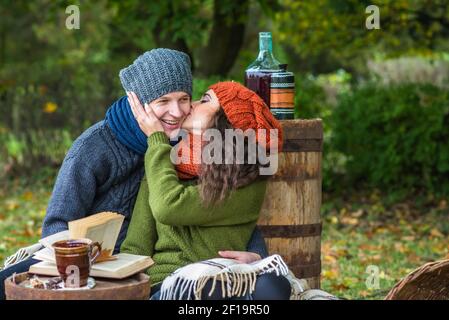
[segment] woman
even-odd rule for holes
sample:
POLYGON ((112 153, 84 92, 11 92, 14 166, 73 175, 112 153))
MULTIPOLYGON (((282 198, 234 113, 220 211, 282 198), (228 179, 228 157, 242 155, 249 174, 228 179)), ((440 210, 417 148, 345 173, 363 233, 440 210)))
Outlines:
MULTIPOLYGON (((192 263, 217 257, 220 250, 244 251, 258 219, 266 188, 266 177, 259 174, 262 164, 258 157, 255 163, 250 163, 248 155, 254 144, 269 153, 275 153, 282 138, 281 126, 260 98, 253 92, 236 82, 222 82, 211 86, 200 101, 193 103, 191 112, 181 126, 189 132, 188 139, 184 139, 180 142, 177 154, 182 154, 184 161, 174 166, 170 157, 172 149, 152 108, 146 104, 144 109, 135 95, 130 92, 129 97, 132 110, 141 129, 148 137, 149 150, 145 156, 145 171, 154 173, 149 178, 144 177, 137 198, 127 236, 120 251, 151 256, 156 264, 147 271, 153 283, 153 297, 157 295, 163 280, 179 268, 192 263), (244 139, 244 163, 239 164, 235 161, 236 149, 234 148, 233 162, 227 164, 205 163, 201 155, 207 143, 201 142, 201 138, 211 128, 217 129, 224 138, 225 131, 230 129, 253 130, 258 133, 264 130, 277 130, 275 136, 266 135, 266 139, 261 139, 256 133, 254 141, 250 136, 244 139), (195 130, 200 137, 200 144, 194 134, 195 130), (190 151, 186 162, 185 151, 190 151), (201 163, 195 162, 195 157, 201 159, 201 163)), ((287 299, 290 295, 290 285, 285 278, 268 274, 258 279, 252 299, 287 299)), ((219 151, 223 158, 230 155, 225 143, 230 143, 235 147, 236 143, 233 139, 224 143, 219 151)), ((244 262, 252 262, 260 257, 255 257, 244 262)), ((191 298, 192 291, 184 297, 191 298)))

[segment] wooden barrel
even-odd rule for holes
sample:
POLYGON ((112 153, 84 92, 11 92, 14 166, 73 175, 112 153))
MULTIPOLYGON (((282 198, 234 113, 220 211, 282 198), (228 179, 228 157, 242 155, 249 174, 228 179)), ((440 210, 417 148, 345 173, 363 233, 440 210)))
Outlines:
POLYGON ((280 254, 284 259, 297 278, 306 279, 311 288, 320 288, 321 260, 321 224, 320 213, 322 190, 322 179, 321 170, 323 131, 321 119, 301 120, 281 120, 284 132, 284 138, 283 151, 279 154, 278 169, 275 175, 269 179, 266 195, 258 225, 264 237, 270 254, 280 254))

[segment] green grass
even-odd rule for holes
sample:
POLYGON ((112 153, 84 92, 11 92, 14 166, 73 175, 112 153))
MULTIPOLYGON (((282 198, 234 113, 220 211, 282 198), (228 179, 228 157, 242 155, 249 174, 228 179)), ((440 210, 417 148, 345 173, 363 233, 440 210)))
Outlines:
MULTIPOLYGON (((448 252, 449 244, 447 238, 449 232, 448 205, 446 201, 431 199, 418 205, 414 199, 386 206, 386 196, 379 192, 365 193, 352 193, 349 197, 342 195, 335 196, 324 195, 322 209, 323 217, 322 260, 323 265, 322 280, 322 289, 345 299, 382 299, 397 281, 414 269, 427 262, 444 258, 448 252), (365 283, 370 274, 366 271, 370 265, 379 270, 379 288, 369 289, 365 283)), ((19 178, 2 183, 0 187, 0 261, 21 247, 34 243, 40 238, 41 226, 56 174, 53 170, 37 172, 32 179, 19 178)))
POLYGON ((13 253, 19 248, 35 243, 40 238, 42 222, 46 212, 46 207, 51 194, 52 186, 56 174, 53 170, 39 172, 33 179, 18 178, 0 183, 0 261, 2 261, 9 255, 13 253))
POLYGON ((399 280, 424 263, 441 259, 447 255, 449 247, 447 237, 449 232, 448 205, 445 200, 430 200, 418 206, 413 199, 393 204, 387 207, 383 204, 385 198, 378 191, 371 194, 354 194, 349 198, 345 199, 341 197, 323 197, 323 217, 322 258, 323 265, 322 280, 322 288, 340 297, 350 299, 383 299, 389 291, 399 280), (366 285, 367 279, 371 275, 369 267, 378 273, 378 289, 366 285))

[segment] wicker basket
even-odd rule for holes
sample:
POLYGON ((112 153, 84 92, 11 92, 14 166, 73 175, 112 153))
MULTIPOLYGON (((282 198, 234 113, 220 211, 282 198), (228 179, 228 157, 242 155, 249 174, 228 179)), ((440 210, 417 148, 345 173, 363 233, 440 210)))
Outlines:
POLYGON ((385 300, 449 300, 449 259, 442 260, 428 263, 420 267, 409 274, 395 285, 385 298, 385 300))

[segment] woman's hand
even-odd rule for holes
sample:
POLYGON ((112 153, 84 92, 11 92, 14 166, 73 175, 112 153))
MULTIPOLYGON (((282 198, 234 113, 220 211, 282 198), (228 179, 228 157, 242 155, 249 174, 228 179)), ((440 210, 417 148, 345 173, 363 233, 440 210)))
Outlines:
POLYGON ((238 261, 240 263, 251 263, 256 261, 261 260, 261 256, 259 254, 251 252, 241 251, 218 251, 219 255, 224 258, 234 259, 238 261))
POLYGON ((128 97, 128 101, 131 107, 134 116, 140 128, 145 134, 148 138, 152 133, 159 131, 165 132, 160 121, 155 115, 151 107, 147 104, 146 102, 144 108, 141 104, 137 96, 134 92, 127 92, 128 97))

